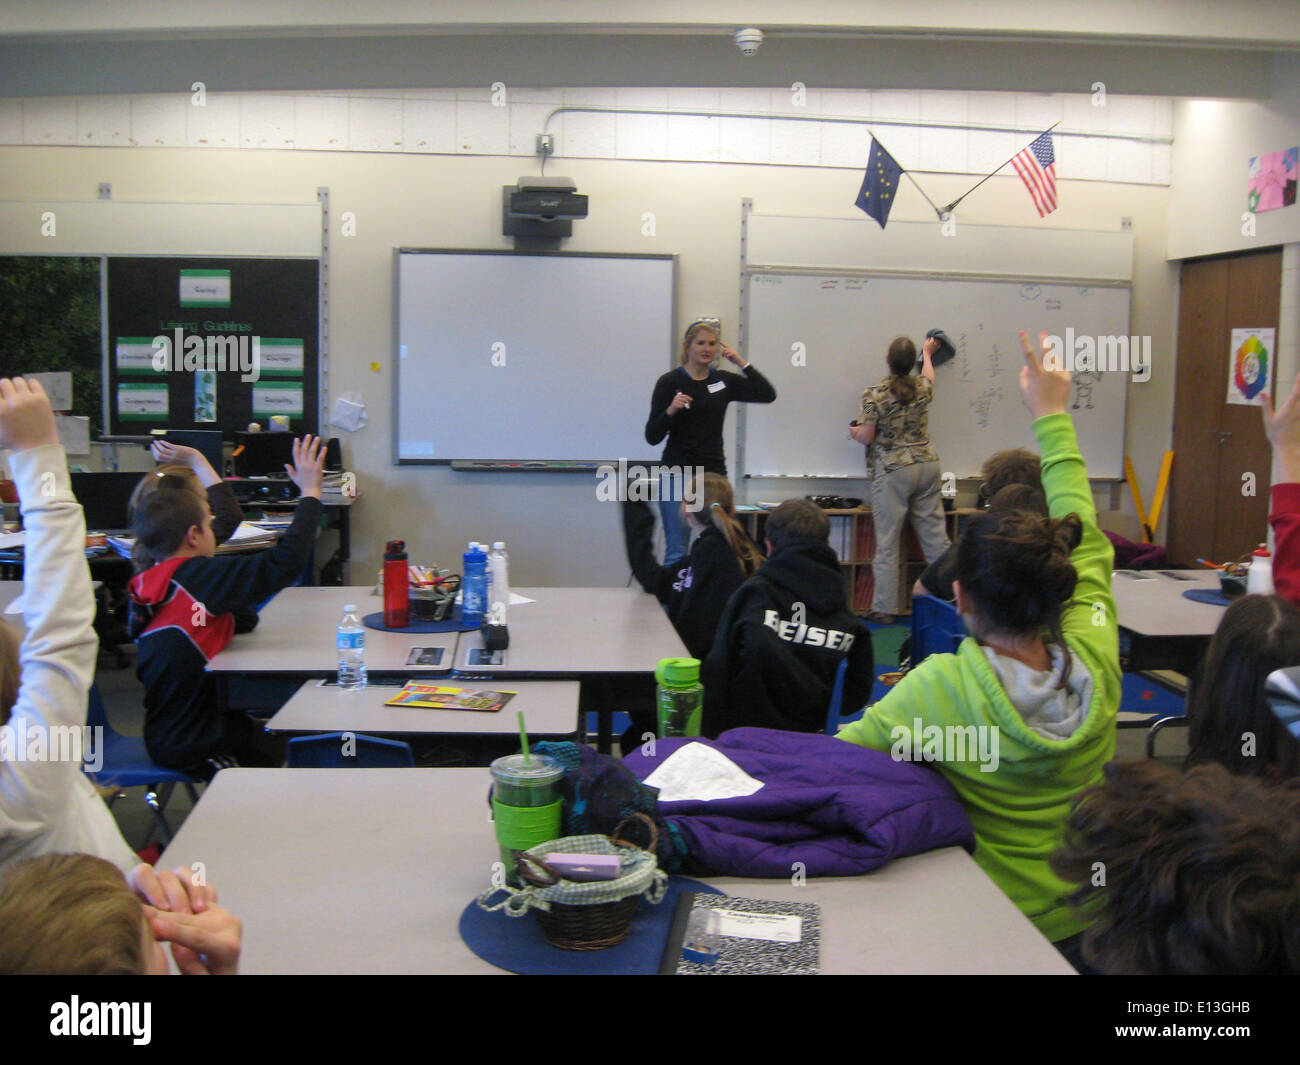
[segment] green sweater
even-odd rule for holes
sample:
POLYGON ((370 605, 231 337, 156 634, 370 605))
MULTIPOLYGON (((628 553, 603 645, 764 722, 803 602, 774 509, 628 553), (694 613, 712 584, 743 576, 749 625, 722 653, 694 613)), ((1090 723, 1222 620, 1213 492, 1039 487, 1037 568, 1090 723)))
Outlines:
POLYGON ((931 655, 856 722, 838 734, 842 739, 903 757, 910 746, 922 747, 939 733, 929 726, 940 726, 948 741, 934 762, 960 795, 976 831, 976 862, 1052 942, 1065 939, 1088 927, 1089 918, 1069 909, 1062 897, 1072 888, 1052 873, 1047 862, 1060 843, 1071 802, 1082 789, 1101 782, 1104 765, 1113 757, 1120 686, 1117 621, 1111 589, 1112 547, 1098 526, 1090 489, 1070 416, 1056 413, 1032 424, 1041 449, 1043 483, 1052 516, 1078 515, 1083 523, 1082 541, 1071 557, 1079 578, 1075 594, 1063 612, 1063 634, 1076 663, 1092 674, 1092 700, 1079 727, 1067 739, 1051 740, 1031 730, 1009 698, 978 641, 967 637, 955 654, 931 655), (998 768, 984 772, 972 749, 977 736, 989 750, 993 728, 997 730, 998 768), (960 737, 968 746, 964 757, 954 741, 960 737), (978 731, 957 731, 975 725, 978 731))

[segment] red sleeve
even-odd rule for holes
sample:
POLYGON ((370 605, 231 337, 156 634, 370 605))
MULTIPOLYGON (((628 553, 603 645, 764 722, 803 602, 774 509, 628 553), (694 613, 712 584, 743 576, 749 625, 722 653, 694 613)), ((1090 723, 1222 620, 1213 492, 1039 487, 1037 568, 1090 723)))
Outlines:
POLYGON ((1283 483, 1272 486, 1272 510, 1270 521, 1274 536, 1273 576, 1276 593, 1294 603, 1300 605, 1300 483, 1283 483))

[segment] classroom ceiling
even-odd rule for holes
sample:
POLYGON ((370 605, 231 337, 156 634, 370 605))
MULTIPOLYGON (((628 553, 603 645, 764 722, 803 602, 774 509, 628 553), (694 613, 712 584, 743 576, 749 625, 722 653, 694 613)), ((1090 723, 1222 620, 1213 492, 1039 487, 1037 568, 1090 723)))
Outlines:
POLYGON ((580 0, 540 4, 533 0, 370 0, 225 0, 220 4, 175 4, 149 0, 52 0, 39 4, 0 1, 0 96, 21 97, 187 91, 196 79, 216 91, 374 90, 479 86, 499 81, 516 86, 773 86, 799 81, 818 87, 1086 92, 1099 80, 1114 94, 1267 99, 1280 87, 1280 56, 1300 53, 1300 4, 1293 0, 1009 0, 993 4, 954 0, 810 0, 796 5, 786 0, 580 0), (730 36, 741 26, 758 26, 766 35, 757 56, 742 57, 730 36))

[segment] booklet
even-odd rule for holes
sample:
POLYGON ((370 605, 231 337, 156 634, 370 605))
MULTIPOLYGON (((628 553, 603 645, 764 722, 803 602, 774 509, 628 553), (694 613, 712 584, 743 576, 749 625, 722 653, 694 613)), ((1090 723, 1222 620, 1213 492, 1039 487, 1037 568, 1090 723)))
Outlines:
POLYGON ((496 712, 502 709, 516 693, 512 691, 469 689, 416 681, 410 681, 393 698, 386 701, 384 705, 489 712, 496 712))

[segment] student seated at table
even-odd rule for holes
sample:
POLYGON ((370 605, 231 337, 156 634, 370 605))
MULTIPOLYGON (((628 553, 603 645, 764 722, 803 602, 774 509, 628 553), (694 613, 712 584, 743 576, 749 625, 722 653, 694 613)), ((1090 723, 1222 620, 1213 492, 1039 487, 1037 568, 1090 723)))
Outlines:
POLYGON ((825 726, 835 674, 843 657, 849 656, 841 711, 846 714, 856 713, 871 694, 874 664, 870 634, 847 606, 844 578, 835 553, 828 543, 830 523, 823 510, 808 500, 787 500, 771 511, 766 524, 767 562, 738 589, 727 604, 701 676, 705 688, 702 733, 711 738, 731 728, 750 726, 806 732, 820 731, 825 726))
POLYGON ((639 584, 664 605, 690 656, 703 660, 712 646, 721 614, 732 594, 757 571, 764 559, 735 517, 732 487, 724 476, 705 473, 701 485, 692 485, 691 497, 696 503, 684 502, 680 505, 693 539, 687 557, 664 567, 655 562, 652 545, 654 515, 648 503, 627 501, 623 505, 623 522, 628 558, 639 584))
POLYGON ((1300 608, 1277 596, 1247 595, 1229 604, 1207 649, 1198 681, 1188 704, 1189 748, 1187 767, 1215 762, 1234 772, 1277 780, 1300 776, 1300 746, 1270 709, 1265 686, 1271 672, 1300 664, 1300 608))
POLYGON ((324 451, 321 439, 309 436, 293 441, 294 464, 285 468, 301 493, 292 524, 275 546, 252 556, 216 557, 211 510, 188 488, 158 487, 141 501, 134 516, 138 566, 148 566, 130 581, 131 610, 130 631, 138 646, 137 676, 146 685, 144 738, 149 755, 158 763, 207 781, 220 769, 257 759, 251 748, 251 726, 244 714, 221 712, 211 676, 204 671, 207 660, 227 646, 235 634, 250 631, 258 622, 254 607, 293 582, 304 569, 320 520, 320 496, 324 451))
POLYGON ((216 892, 198 883, 188 869, 157 873, 142 865, 153 880, 153 891, 148 895, 110 863, 86 854, 53 854, 17 862, 5 868, 0 888, 0 975, 166 975, 170 970, 161 944, 168 941, 178 968, 184 974, 236 974, 241 944, 241 921, 216 904, 216 892), (169 908, 151 905, 150 898, 169 908))
POLYGON ((1111 589, 1112 546, 1098 527, 1087 475, 1067 409, 1072 381, 1068 373, 1046 371, 1022 332, 1026 366, 1019 382, 1042 453, 1043 482, 1052 518, 1017 511, 987 515, 974 521, 961 540, 955 594, 968 633, 956 654, 930 655, 839 737, 908 760, 933 762, 961 796, 976 832, 975 860, 1046 937, 1060 945, 1087 927, 1087 915, 1074 912, 1062 900, 1069 888, 1047 864, 1061 839, 1071 802, 1079 791, 1098 782, 1115 749, 1115 722, 1120 696, 1117 620, 1111 589))
POLYGON ((18 490, 25 529, 24 604, 25 636, 0 619, 0 870, 11 861, 56 851, 77 850, 92 853, 127 871, 137 863, 112 816, 83 771, 82 756, 93 754, 84 743, 88 694, 94 675, 98 642, 93 629, 95 606, 86 558, 84 514, 71 492, 66 459, 48 400, 38 381, 0 379, 0 448, 11 450, 7 461, 18 490))
POLYGON ((1082 960, 1103 973, 1178 975, 1239 974, 1300 974, 1300 784, 1275 784, 1231 773, 1218 765, 1204 765, 1182 772, 1157 762, 1112 763, 1106 770, 1104 783, 1083 793, 1069 816, 1064 846, 1051 863, 1059 876, 1077 886, 1071 900, 1095 914, 1095 921, 1082 938, 1082 960))
POLYGON ((143 476, 131 495, 128 505, 128 514, 133 515, 144 496, 161 487, 176 488, 187 487, 210 506, 213 514, 212 531, 217 544, 225 543, 238 528, 245 515, 230 486, 211 466, 202 452, 194 448, 157 439, 151 446, 151 454, 160 465, 153 471, 143 476))

